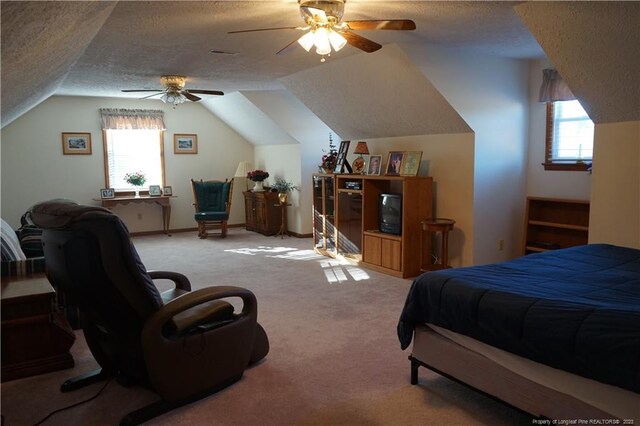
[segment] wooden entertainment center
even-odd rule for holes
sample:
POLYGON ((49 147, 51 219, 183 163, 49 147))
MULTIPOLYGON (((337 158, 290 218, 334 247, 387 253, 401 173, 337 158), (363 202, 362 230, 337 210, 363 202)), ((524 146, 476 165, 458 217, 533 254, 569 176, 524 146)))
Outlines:
POLYGON ((401 176, 374 176, 350 174, 313 174, 313 210, 314 214, 313 229, 314 248, 318 253, 334 257, 343 257, 353 262, 380 272, 403 278, 417 276, 425 266, 431 264, 431 239, 423 234, 421 221, 433 218, 433 179, 429 177, 401 176), (382 232, 379 228, 379 206, 380 194, 402 194, 402 226, 400 235, 382 232))

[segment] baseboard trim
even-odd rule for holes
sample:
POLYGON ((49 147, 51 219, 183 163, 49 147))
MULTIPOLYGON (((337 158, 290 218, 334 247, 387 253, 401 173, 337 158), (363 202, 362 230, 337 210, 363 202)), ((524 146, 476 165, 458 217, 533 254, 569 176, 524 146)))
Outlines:
MULTIPOLYGON (((147 231, 133 232, 129 234, 132 236, 136 236, 157 235, 166 233, 162 230, 155 230, 153 231, 147 231)), ((169 229, 169 234, 175 233, 188 232, 197 232, 197 226, 192 228, 169 229)), ((292 236, 298 238, 311 238, 313 234, 302 234, 290 231, 287 231, 287 235, 292 236)), ((246 224, 242 223, 240 224, 229 224, 227 228, 244 228, 246 224)))

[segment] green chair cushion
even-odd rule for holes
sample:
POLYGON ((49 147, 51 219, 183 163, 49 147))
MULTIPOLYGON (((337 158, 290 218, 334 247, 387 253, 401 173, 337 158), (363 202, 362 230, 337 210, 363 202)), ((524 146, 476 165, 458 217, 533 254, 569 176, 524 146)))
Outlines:
POLYGON ((226 202, 228 201, 231 184, 230 182, 201 182, 194 182, 197 210, 200 212, 226 212, 226 202))
POLYGON ((228 220, 229 215, 224 211, 220 212, 201 212, 195 213, 194 217, 196 221, 209 221, 224 220, 228 220))

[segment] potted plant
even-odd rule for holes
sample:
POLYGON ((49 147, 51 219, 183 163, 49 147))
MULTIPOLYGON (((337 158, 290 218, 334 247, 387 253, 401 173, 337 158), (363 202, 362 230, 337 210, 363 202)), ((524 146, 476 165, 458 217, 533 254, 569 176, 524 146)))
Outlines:
POLYGON ((250 180, 254 182, 254 186, 252 190, 254 192, 260 192, 264 191, 263 185, 263 181, 269 177, 269 173, 262 170, 259 169, 248 172, 247 177, 250 180))
POLYGON ((140 198, 139 191, 139 187, 143 186, 146 181, 145 175, 140 170, 139 172, 127 173, 124 176, 124 181, 135 187, 135 198, 140 198))
POLYGON ((288 193, 293 190, 298 190, 299 188, 291 183, 280 177, 275 177, 275 183, 271 186, 272 190, 278 192, 279 200, 281 204, 287 204, 288 193))

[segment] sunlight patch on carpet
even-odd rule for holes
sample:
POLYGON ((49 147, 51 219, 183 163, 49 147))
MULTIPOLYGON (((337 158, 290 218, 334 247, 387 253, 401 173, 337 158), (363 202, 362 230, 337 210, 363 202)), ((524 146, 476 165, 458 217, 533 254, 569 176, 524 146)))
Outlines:
POLYGON ((370 278, 368 274, 362 269, 356 266, 354 266, 345 260, 335 259, 327 259, 325 258, 319 262, 320 266, 322 267, 326 278, 329 284, 338 284, 352 280, 357 282, 358 281, 366 280, 370 278))

